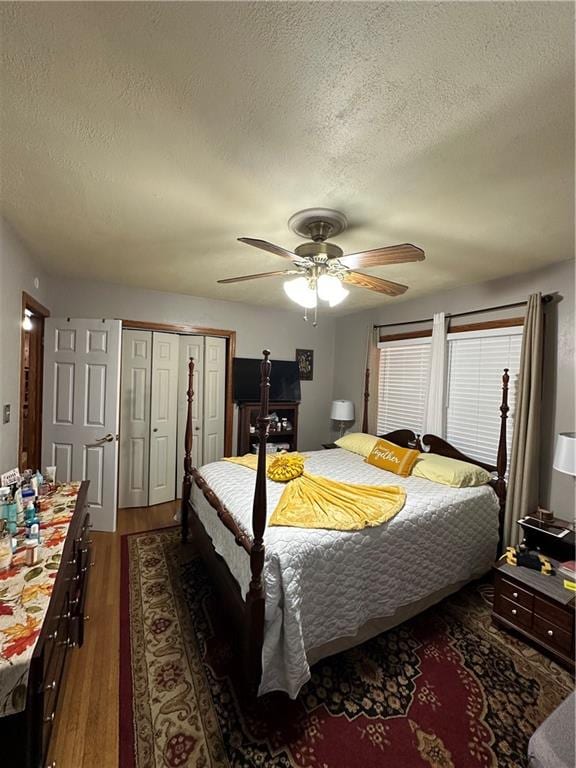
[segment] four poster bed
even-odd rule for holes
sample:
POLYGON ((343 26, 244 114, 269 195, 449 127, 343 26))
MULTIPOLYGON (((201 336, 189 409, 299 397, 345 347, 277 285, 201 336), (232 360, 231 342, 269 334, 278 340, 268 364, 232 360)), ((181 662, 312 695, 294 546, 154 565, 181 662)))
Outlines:
POLYGON ((482 574, 491 567, 502 535, 505 495, 508 370, 503 372, 500 432, 496 467, 467 457, 444 440, 433 435, 416 436, 411 430, 400 430, 381 436, 397 445, 430 452, 477 465, 494 475, 490 483, 479 487, 453 488, 416 477, 399 477, 366 463, 362 457, 343 449, 307 452, 306 466, 317 475, 346 483, 362 483, 373 486, 402 485, 406 493, 406 505, 392 520, 376 527, 348 531, 266 525, 284 488, 266 477, 266 442, 269 423, 268 404, 270 369, 269 352, 264 350, 261 366, 261 400, 257 428, 260 444, 256 473, 242 466, 221 460, 197 469, 192 466, 192 413, 194 360, 190 360, 181 521, 183 542, 191 534, 229 618, 230 631, 238 638, 243 678, 259 694, 281 689, 294 698, 310 675, 310 666, 322 658, 358 644, 410 618, 482 574))

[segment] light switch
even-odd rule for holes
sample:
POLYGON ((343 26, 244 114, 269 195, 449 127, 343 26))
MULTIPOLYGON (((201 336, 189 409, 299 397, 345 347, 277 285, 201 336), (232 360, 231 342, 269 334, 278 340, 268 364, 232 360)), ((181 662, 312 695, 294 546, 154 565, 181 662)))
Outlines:
POLYGON ((9 404, 5 404, 3 408, 3 423, 6 424, 10 422, 11 409, 11 405, 9 404))

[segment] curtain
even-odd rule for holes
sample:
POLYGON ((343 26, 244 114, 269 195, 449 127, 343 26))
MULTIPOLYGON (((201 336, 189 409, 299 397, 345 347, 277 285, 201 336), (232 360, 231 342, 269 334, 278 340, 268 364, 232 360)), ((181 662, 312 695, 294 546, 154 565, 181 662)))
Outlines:
POLYGON ((444 438, 446 365, 447 353, 446 326, 445 313, 435 313, 433 317, 433 325, 430 360, 430 375, 423 429, 425 433, 430 433, 444 438))
MULTIPOLYGON (((368 434, 376 434, 377 430, 378 400, 379 368, 379 352, 378 343, 380 334, 378 329, 371 326, 367 332, 366 357, 366 364, 365 369, 369 370, 369 381, 368 420, 368 434)), ((361 415, 360 419, 363 419, 364 409, 364 402, 365 380, 366 370, 362 371, 362 396, 361 400, 362 406, 361 415)), ((362 421, 359 420, 359 425, 362 429, 362 421)))
MULTIPOLYGON (((513 545, 519 542, 519 527, 515 522, 528 513, 536 510, 539 499, 539 464, 543 342, 543 312, 540 292, 529 296, 525 320, 517 389, 515 423, 512 446, 504 527, 504 546, 513 545)), ((515 384, 512 380, 510 386, 515 384)))

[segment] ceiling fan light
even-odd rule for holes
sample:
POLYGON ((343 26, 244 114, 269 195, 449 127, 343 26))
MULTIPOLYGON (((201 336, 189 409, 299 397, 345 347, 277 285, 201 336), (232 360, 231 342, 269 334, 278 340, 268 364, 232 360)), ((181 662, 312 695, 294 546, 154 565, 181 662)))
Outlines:
POLYGON ((329 306, 332 307, 336 306, 339 304, 349 295, 350 291, 342 286, 341 285, 337 293, 336 291, 329 300, 329 306))
POLYGON ((283 285, 285 292, 290 299, 301 306, 310 309, 316 307, 317 301, 316 293, 309 285, 308 280, 304 277, 299 277, 292 280, 286 281, 283 285))
POLYGON ((323 274, 318 279, 317 288, 318 286, 318 295, 321 300, 326 301, 330 301, 333 295, 336 295, 341 287, 341 282, 335 275, 323 274))

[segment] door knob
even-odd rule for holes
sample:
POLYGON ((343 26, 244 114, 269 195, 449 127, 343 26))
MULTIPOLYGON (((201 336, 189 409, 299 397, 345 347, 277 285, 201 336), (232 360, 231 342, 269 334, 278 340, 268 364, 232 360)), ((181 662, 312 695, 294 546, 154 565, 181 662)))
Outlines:
POLYGON ((94 443, 99 444, 106 442, 112 442, 115 440, 115 436, 111 433, 108 433, 108 434, 102 437, 97 439, 94 443))
POLYGON ((153 428, 153 430, 151 430, 155 433, 158 432, 158 428, 153 428))

